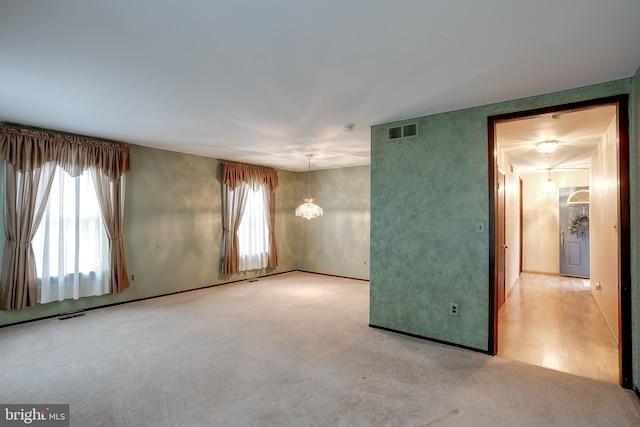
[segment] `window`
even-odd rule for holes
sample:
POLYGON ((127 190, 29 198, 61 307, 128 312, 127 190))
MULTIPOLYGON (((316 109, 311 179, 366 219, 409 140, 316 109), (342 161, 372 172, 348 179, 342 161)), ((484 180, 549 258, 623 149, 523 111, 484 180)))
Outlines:
POLYGON ((267 223, 267 209, 266 204, 267 190, 265 186, 261 185, 254 191, 249 184, 243 183, 248 194, 244 213, 240 223, 238 231, 240 264, 239 269, 241 271, 259 269, 267 267, 269 251, 269 233, 267 223))
POLYGON ((55 299, 74 298, 86 295, 99 295, 107 292, 102 286, 107 280, 109 293, 120 293, 129 287, 122 232, 124 215, 125 175, 130 170, 129 147, 113 143, 81 139, 71 136, 0 126, 0 151, 5 165, 2 185, 5 232, 6 238, 0 272, 0 309, 7 310, 21 309, 55 299), (96 266, 85 269, 85 261, 93 256, 104 260, 105 255, 96 255, 97 247, 104 248, 104 234, 98 243, 97 232, 91 237, 88 217, 93 219, 94 229, 99 217, 108 237, 108 268, 96 266), (38 238, 40 261, 36 261, 32 240, 42 225, 38 238), (65 183, 66 174, 58 166, 74 175, 87 174, 70 184, 65 183), (46 281, 55 283, 57 296, 47 295, 46 281), (85 283, 95 284, 93 289, 86 291, 79 286, 85 283), (49 208, 45 223, 41 223, 50 200, 54 200, 49 208), (100 215, 96 215, 94 198, 98 200, 100 215), (69 290, 64 283, 74 282, 75 289, 69 290), (53 181, 56 180, 54 196, 50 198, 53 181), (76 271, 68 271, 71 264, 76 271))
POLYGON ((589 197, 590 195, 589 190, 578 190, 570 195, 567 199, 567 204, 589 204, 589 197))
POLYGON ((230 275, 238 272, 252 269, 273 268, 278 267, 278 262, 274 230, 275 224, 275 192, 278 185, 278 178, 276 169, 257 167, 233 163, 225 162, 221 164, 222 174, 222 208, 223 212, 222 233, 221 269, 223 274, 230 275))
POLYGON ((36 262, 39 304, 59 300, 72 299, 109 293, 109 277, 108 240, 101 216, 100 209, 92 176, 89 170, 85 170, 83 174, 73 178, 61 168, 57 166, 51 190, 42 220, 32 242, 36 262))

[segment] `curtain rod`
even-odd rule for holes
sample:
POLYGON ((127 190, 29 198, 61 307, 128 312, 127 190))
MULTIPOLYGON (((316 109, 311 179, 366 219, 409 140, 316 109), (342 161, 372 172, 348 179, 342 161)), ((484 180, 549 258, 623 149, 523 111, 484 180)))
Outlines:
POLYGON ((233 161, 227 161, 225 160, 220 162, 222 166, 224 164, 235 166, 239 166, 248 168, 261 169, 267 171, 279 171, 275 168, 269 167, 250 164, 246 163, 242 163, 233 161))
POLYGON ((19 135, 28 135, 38 137, 44 137, 55 140, 60 142, 64 142, 84 145, 89 144, 106 147, 118 150, 129 151, 130 149, 128 145, 124 145, 124 143, 112 142, 89 138, 91 137, 82 137, 66 133, 58 133, 48 130, 15 124, 5 123, 0 123, 0 130, 5 133, 19 135))

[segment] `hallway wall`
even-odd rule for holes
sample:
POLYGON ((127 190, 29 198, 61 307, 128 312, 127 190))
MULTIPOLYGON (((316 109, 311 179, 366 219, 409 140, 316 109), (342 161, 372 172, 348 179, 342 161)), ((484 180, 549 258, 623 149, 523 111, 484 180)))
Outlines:
POLYGON ((507 296, 509 291, 515 284, 519 277, 520 269, 520 246, 521 242, 520 229, 520 176, 517 168, 514 168, 507 156, 503 154, 500 165, 505 172, 505 240, 507 247, 505 254, 505 283, 507 296))
POLYGON ((618 140, 617 117, 610 125, 607 131, 594 151, 591 162, 590 221, 590 231, 589 229, 591 263, 590 267, 591 291, 599 309, 602 313, 613 336, 618 340, 619 314, 619 258, 618 247, 619 243, 618 224, 618 153, 617 144, 618 140))

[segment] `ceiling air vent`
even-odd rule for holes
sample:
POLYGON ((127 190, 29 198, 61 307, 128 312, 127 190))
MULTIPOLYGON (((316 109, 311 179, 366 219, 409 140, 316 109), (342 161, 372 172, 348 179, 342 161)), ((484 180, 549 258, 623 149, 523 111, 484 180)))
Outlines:
POLYGON ((417 123, 407 124, 407 125, 390 128, 388 130, 388 135, 390 140, 403 138, 415 136, 417 135, 417 123))

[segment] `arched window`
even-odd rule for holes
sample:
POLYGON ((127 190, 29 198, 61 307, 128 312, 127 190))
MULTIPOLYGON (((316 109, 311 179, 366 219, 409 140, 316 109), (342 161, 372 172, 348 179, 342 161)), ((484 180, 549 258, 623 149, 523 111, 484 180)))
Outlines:
POLYGON ((589 204, 589 190, 578 190, 570 195, 567 199, 567 204, 571 205, 572 204, 589 204))

